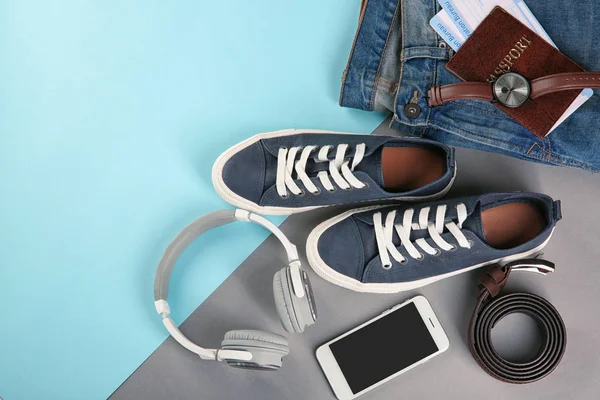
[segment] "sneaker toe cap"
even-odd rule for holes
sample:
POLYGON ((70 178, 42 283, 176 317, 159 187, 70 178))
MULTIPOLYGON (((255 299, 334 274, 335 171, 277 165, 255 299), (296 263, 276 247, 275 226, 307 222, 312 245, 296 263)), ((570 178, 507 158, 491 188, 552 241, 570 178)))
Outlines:
POLYGON ((364 254, 363 245, 357 225, 353 218, 349 217, 331 226, 324 231, 318 240, 317 249, 319 255, 322 261, 330 268, 352 279, 361 280, 362 273, 364 265, 364 254))
POLYGON ((221 175, 221 179, 228 189, 235 193, 238 196, 257 204, 259 203, 264 190, 265 168, 265 160, 262 147, 259 142, 252 145, 236 153, 228 160, 224 164, 221 175))

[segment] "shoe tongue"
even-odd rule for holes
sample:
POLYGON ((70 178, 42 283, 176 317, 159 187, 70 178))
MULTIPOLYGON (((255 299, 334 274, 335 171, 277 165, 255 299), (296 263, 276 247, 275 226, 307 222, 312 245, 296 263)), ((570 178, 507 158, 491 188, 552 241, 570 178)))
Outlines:
POLYGON ((384 146, 380 146, 380 147, 374 150, 372 154, 364 157, 359 164, 355 167, 354 172, 362 172, 368 175, 378 186, 383 188, 384 184, 382 165, 382 155, 384 146))
POLYGON ((463 223, 461 227, 465 230, 468 230, 472 232, 476 235, 483 241, 487 243, 483 229, 482 219, 481 214, 481 207, 480 203, 477 203, 474 208, 472 212, 463 223))

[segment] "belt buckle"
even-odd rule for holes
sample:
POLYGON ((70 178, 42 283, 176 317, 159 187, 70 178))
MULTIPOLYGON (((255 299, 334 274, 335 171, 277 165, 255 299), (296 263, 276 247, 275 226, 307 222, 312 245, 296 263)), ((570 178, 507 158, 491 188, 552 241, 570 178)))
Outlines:
POLYGON ((532 272, 537 273, 542 275, 546 275, 555 271, 555 264, 549 261, 535 258, 529 259, 523 259, 511 262, 503 266, 504 269, 509 269, 516 272, 532 272))

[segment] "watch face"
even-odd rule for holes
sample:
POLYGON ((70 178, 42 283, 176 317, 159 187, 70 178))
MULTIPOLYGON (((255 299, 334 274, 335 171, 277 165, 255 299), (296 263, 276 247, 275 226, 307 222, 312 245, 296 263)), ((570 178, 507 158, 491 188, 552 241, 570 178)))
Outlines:
POLYGON ((493 87, 494 95, 498 101, 498 102, 507 107, 514 108, 518 107, 525 103, 529 97, 531 90, 529 82, 520 74, 509 72, 499 77, 494 83, 493 87))

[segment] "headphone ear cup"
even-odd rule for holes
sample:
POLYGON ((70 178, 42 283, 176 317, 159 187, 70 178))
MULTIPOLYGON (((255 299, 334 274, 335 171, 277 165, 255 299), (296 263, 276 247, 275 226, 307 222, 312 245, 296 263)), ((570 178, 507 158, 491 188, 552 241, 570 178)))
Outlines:
POLYGON ((231 366, 239 368, 265 370, 278 370, 282 365, 282 358, 289 354, 289 344, 287 339, 280 335, 269 332, 257 330, 234 330, 226 333, 222 342, 221 348, 224 350, 234 350, 249 351, 252 355, 251 361, 231 359, 224 360, 231 366))
POLYGON ((273 282, 273 289, 275 305, 284 329, 289 332, 297 333, 301 333, 304 331, 303 327, 298 320, 293 304, 291 283, 288 278, 288 267, 284 267, 274 275, 273 282))

